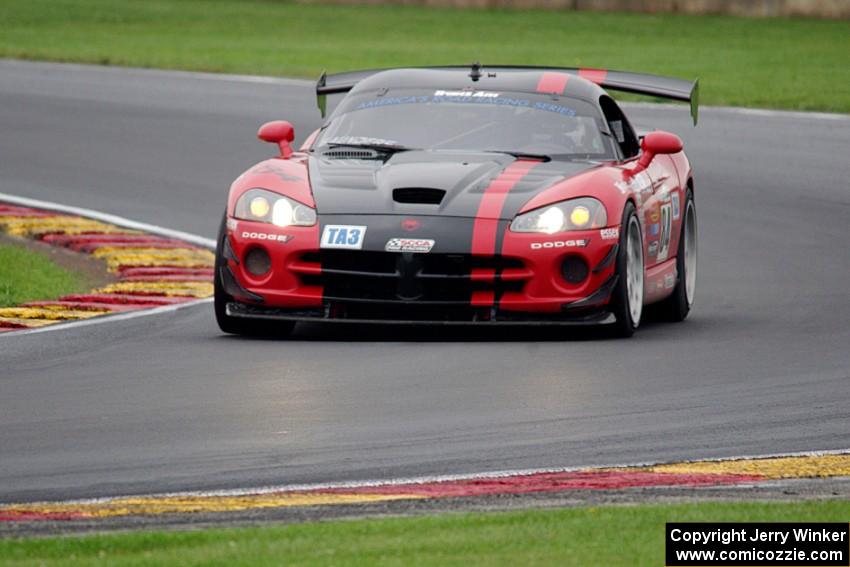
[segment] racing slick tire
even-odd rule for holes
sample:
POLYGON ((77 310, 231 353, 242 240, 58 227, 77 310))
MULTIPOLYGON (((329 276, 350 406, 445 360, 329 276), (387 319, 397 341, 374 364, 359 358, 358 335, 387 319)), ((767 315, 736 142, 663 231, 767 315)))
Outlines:
POLYGON ((612 293, 611 310, 616 318, 616 322, 613 326, 613 331, 616 336, 623 337, 631 337, 639 326, 643 311, 645 267, 643 249, 643 238, 635 207, 632 202, 627 202, 623 212, 620 239, 617 257, 616 272, 618 276, 618 281, 612 293))
POLYGON ((227 303, 234 301, 233 297, 226 293, 221 276, 222 268, 226 266, 226 260, 223 253, 226 236, 226 215, 222 220, 218 236, 215 258, 214 283, 214 311, 219 328, 225 333, 250 336, 284 337, 290 334, 295 326, 295 322, 287 321, 275 321, 257 320, 237 318, 227 315, 226 310, 227 303))
POLYGON ((683 218, 680 237, 677 252, 677 281, 672 295, 659 303, 657 313, 662 320, 673 322, 681 322, 687 317, 693 303, 696 283, 697 263, 697 220, 692 190, 687 188, 683 209, 683 218))

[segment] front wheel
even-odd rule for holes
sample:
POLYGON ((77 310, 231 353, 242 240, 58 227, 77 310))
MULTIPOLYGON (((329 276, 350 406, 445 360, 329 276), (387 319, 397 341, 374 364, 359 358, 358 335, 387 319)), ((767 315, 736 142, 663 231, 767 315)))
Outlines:
POLYGON ((643 312, 644 292, 644 262, 642 233, 634 205, 629 201, 624 209, 621 225, 621 232, 617 260, 618 282, 612 294, 612 311, 617 319, 614 328, 616 335, 623 337, 631 337, 639 326, 643 312))

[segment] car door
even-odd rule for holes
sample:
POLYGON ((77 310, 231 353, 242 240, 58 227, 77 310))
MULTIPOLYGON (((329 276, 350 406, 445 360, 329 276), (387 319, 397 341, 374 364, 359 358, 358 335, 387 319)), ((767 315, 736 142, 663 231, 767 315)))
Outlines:
POLYGON ((646 241, 646 263, 647 267, 662 263, 675 256, 681 219, 681 204, 683 200, 683 192, 672 159, 666 155, 658 155, 652 161, 646 171, 650 181, 650 188, 643 200, 642 217, 646 241))

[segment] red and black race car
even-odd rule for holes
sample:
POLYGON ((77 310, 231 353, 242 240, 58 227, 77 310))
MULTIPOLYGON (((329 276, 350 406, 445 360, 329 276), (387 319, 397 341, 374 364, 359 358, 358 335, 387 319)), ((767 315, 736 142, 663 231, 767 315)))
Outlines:
POLYGON ((251 167, 233 183, 218 240, 214 311, 224 332, 248 334, 287 334, 298 320, 458 324, 612 324, 618 335, 631 336, 639 325, 645 305, 654 304, 667 320, 683 321, 692 306, 696 281, 697 227, 692 170, 676 135, 655 130, 640 139, 607 89, 688 101, 696 125, 698 83, 643 74, 589 69, 472 66, 369 70, 322 76, 316 87, 323 116, 328 95, 346 93, 321 127, 295 152, 293 127, 285 121, 268 122, 259 131, 260 139, 279 144, 280 155, 251 167))

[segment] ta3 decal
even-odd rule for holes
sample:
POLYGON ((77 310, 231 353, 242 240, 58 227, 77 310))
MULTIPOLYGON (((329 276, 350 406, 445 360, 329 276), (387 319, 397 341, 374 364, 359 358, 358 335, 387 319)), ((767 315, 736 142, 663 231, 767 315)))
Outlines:
POLYGON ((533 242, 529 245, 532 250, 549 249, 572 247, 585 247, 589 245, 590 239, 572 239, 572 240, 537 242, 533 242))
POLYGON ((320 242, 320 248, 339 249, 362 249, 367 226, 351 225, 325 225, 320 242))
POLYGON ((426 253, 430 252, 436 242, 431 239, 399 238, 391 238, 385 246, 385 251, 394 251, 420 253, 426 253))

